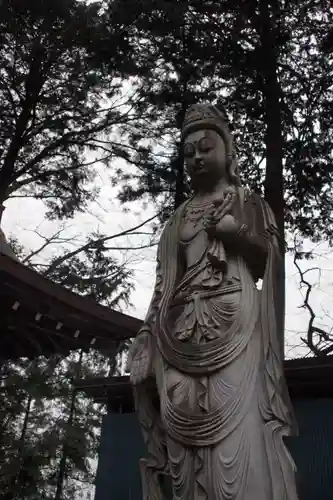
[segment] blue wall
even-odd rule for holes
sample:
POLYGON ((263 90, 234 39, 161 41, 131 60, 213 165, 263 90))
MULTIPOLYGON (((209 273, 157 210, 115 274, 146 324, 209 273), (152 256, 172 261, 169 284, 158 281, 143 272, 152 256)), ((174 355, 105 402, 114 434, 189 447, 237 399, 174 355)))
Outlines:
POLYGON ((299 438, 293 439, 289 446, 297 465, 299 474, 300 494, 300 500, 333 500, 333 399, 326 399, 306 399, 294 401, 294 406, 299 425, 299 438))
POLYGON ((96 480, 96 487, 95 500, 141 500, 141 485, 139 467, 139 459, 143 457, 145 453, 145 449, 138 421, 135 413, 121 414, 114 414, 110 413, 104 417, 103 422, 99 454, 99 459, 96 480))
MULTIPOLYGON (((291 441, 289 445, 298 467, 300 488, 300 500, 333 500, 333 399, 306 399, 293 401, 300 429, 300 437, 291 441)), ((134 413, 127 414, 108 414, 104 419, 100 446, 99 463, 96 480, 96 493, 95 500, 141 500, 141 488, 138 461, 145 454, 145 450, 138 422, 134 413)))

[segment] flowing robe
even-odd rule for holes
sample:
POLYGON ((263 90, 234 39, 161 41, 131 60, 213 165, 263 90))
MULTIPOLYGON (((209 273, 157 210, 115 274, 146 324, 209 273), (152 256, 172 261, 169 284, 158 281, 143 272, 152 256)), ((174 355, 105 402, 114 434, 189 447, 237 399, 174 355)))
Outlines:
MULTIPOLYGON (((171 474, 174 500, 297 500, 294 463, 282 439, 296 429, 283 373, 282 349, 278 338, 283 324, 280 312, 278 274, 280 270, 280 260, 277 229, 273 214, 266 203, 256 194, 248 195, 239 187, 240 213, 241 222, 248 227, 244 249, 232 257, 234 267, 237 271, 236 281, 223 276, 219 287, 214 284, 216 273, 210 273, 212 279, 203 286, 203 278, 211 266, 208 257, 213 252, 218 261, 219 243, 209 244, 203 230, 197 232, 202 248, 202 256, 197 265, 189 269, 181 247, 185 215, 190 202, 183 204, 175 213, 165 227, 159 244, 157 274, 154 295, 141 334, 145 340, 130 362, 137 410, 147 444, 150 457, 142 462, 143 496, 147 500, 164 498, 158 482, 158 473, 171 474), (153 402, 150 390, 154 379, 159 399, 153 402), (262 276, 262 290, 257 290, 255 280, 262 276)), ((219 251, 225 256, 223 247, 219 251)))

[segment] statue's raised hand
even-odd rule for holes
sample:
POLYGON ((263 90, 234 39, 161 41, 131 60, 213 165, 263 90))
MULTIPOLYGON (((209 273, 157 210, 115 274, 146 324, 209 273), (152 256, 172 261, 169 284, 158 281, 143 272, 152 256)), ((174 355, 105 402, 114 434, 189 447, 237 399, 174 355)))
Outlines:
POLYGON ((153 341, 151 333, 146 330, 143 330, 138 334, 130 348, 129 351, 127 363, 127 369, 130 373, 130 381, 134 386, 143 382, 152 374, 153 358, 153 341))
POLYGON ((221 220, 232 211, 237 198, 236 191, 232 187, 225 189, 223 201, 219 200, 214 201, 213 204, 215 208, 213 215, 217 223, 221 220))
POLYGON ((234 189, 228 188, 225 193, 225 196, 221 199, 213 200, 212 209, 205 222, 205 228, 209 235, 214 237, 218 236, 222 236, 225 234, 237 233, 239 229, 239 225, 235 218, 231 213, 236 200, 236 193, 234 189))

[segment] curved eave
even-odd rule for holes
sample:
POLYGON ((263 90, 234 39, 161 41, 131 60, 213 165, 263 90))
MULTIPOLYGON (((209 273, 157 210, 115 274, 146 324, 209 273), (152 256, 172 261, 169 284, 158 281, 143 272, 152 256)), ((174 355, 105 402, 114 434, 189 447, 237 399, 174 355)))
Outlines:
POLYGON ((0 308, 2 320, 0 326, 0 349, 1 357, 10 358, 21 356, 27 356, 31 357, 41 354, 49 355, 66 352, 70 349, 79 348, 87 349, 92 346, 102 349, 109 349, 117 342, 133 337, 141 326, 141 321, 136 318, 126 315, 103 306, 88 298, 77 295, 54 283, 10 257, 0 253, 0 308))

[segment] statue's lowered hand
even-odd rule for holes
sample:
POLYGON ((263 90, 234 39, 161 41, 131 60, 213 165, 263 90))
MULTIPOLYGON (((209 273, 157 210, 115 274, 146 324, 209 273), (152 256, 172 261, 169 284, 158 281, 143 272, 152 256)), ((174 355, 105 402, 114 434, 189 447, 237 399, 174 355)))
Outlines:
POLYGON ((152 341, 151 334, 147 331, 141 331, 135 339, 129 350, 128 358, 127 363, 127 369, 130 373, 130 380, 133 385, 137 385, 143 382, 148 378, 152 371, 152 341))

